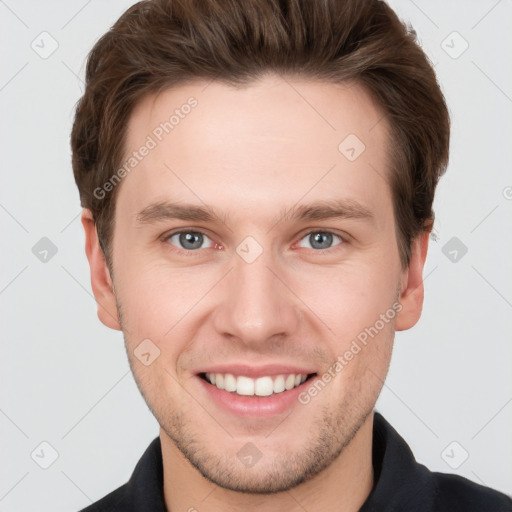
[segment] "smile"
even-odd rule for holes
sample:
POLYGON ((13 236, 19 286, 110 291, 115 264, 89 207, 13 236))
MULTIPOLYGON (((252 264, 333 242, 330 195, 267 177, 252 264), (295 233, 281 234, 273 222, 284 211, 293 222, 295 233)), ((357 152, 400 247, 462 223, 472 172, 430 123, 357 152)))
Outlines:
POLYGON ((242 396, 268 396, 281 393, 288 391, 303 384, 309 378, 316 374, 283 374, 271 376, 262 376, 257 378, 253 378, 243 375, 236 376, 230 373, 203 373, 199 376, 222 391, 223 390, 242 396))

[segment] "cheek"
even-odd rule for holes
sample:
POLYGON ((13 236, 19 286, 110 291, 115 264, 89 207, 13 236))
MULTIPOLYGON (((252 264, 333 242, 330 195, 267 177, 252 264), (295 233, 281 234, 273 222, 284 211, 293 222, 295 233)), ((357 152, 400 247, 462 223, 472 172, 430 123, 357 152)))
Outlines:
POLYGON ((166 314, 166 310, 172 307, 168 295, 158 283, 149 281, 139 274, 136 278, 132 279, 121 288, 118 293, 118 300, 121 306, 123 315, 123 327, 131 336, 133 342, 140 338, 160 339, 169 328, 170 317, 166 314))
POLYGON ((211 280, 205 276, 204 272, 195 277, 183 270, 171 269, 164 265, 138 261, 131 261, 126 259, 120 266, 117 274, 119 283, 116 287, 117 294, 124 316, 124 324, 127 330, 146 337, 161 339, 169 335, 175 325, 181 321, 198 301, 209 290, 211 280))
MULTIPOLYGON (((201 301, 208 293, 218 278, 216 274, 196 270, 192 271, 169 269, 168 265, 133 263, 125 260, 123 274, 119 271, 118 276, 122 284, 118 291, 118 301, 123 311, 123 330, 127 349, 132 355, 132 367, 142 383, 146 382, 157 389, 169 376, 166 371, 174 375, 179 374, 183 356, 193 345, 198 330, 207 322, 210 309, 206 309, 207 300, 201 301), (150 339, 158 356, 149 367, 141 367, 134 354, 141 353, 142 341, 150 339), (136 268, 136 272, 129 269, 136 268)), ((172 380, 165 385, 174 386, 172 380)))
POLYGON ((354 405, 358 404, 366 407, 371 401, 375 401, 380 392, 388 370, 391 358, 394 336, 393 319, 388 323, 384 323, 381 329, 374 330, 372 325, 367 330, 363 329, 355 335, 349 335, 338 343, 334 350, 333 363, 327 372, 335 375, 332 381, 334 385, 329 389, 333 400, 343 397, 354 405))
POLYGON ((387 267, 387 271, 383 270, 379 264, 370 262, 363 264, 346 264, 337 268, 325 269, 295 277, 296 281, 294 289, 298 290, 297 294, 308 308, 316 314, 330 331, 334 338, 340 343, 351 339, 364 329, 371 326, 384 314, 391 308, 396 296, 396 289, 398 278, 387 267))

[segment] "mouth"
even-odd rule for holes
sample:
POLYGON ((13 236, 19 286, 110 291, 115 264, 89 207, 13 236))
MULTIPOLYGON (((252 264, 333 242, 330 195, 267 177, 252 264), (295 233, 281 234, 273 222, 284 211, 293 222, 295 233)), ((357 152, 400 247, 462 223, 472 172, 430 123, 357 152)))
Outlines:
POLYGON ((256 366, 234 362, 230 364, 225 363, 196 369, 195 376, 200 391, 208 404, 216 409, 222 414, 228 414, 230 418, 237 417, 245 421, 250 418, 260 420, 267 419, 271 422, 273 418, 289 413, 298 406, 303 410, 299 397, 304 390, 311 385, 310 381, 317 378, 318 374, 310 367, 291 364, 271 364, 256 366))
POLYGON ((228 373, 201 372, 198 375, 202 380, 220 390, 243 397, 270 397, 284 394, 299 387, 316 376, 316 373, 286 373, 275 375, 265 375, 255 378, 245 375, 236 375, 228 373))

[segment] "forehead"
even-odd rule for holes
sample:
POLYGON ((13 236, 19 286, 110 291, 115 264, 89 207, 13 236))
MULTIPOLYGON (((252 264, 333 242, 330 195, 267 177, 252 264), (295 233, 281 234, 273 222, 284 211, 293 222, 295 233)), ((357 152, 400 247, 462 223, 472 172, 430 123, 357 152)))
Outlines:
POLYGON ((133 165, 123 179, 116 209, 131 215, 153 202, 167 200, 213 204, 235 217, 245 209, 273 213, 287 204, 305 203, 311 200, 349 198, 376 209, 389 207, 390 194, 386 179, 388 138, 386 121, 381 110, 362 87, 354 83, 336 84, 286 79, 272 75, 239 89, 221 82, 197 82, 181 85, 143 99, 132 112, 127 129, 125 163, 131 158, 133 165))

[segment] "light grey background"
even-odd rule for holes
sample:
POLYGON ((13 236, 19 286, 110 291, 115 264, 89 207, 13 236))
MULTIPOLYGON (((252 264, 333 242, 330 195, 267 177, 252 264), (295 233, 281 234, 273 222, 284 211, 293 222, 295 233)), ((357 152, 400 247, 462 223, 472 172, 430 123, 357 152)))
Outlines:
MULTIPOLYGON (((0 511, 76 511, 125 483, 149 442, 158 435, 158 426, 141 397, 129 370, 121 333, 107 329, 97 319, 79 214, 81 209, 71 170, 69 139, 74 105, 83 91, 84 59, 95 41, 132 2, 127 0, 52 1, 0 0, 1 73, 0 84, 1 124, 0 145, 1 173, 0 220, 2 232, 0 303, 2 320, 0 429, 1 435, 0 511), (48 237, 59 251, 44 264, 31 250, 42 237, 48 237), (39 466, 52 462, 52 446, 59 456, 46 470, 39 466), (51 51, 54 38, 59 47, 45 59, 39 54, 51 51)), ((425 269, 425 303, 422 319, 410 332, 398 333, 391 370, 377 407, 407 440, 419 461, 436 471, 453 472, 512 494, 512 376, 511 367, 512 255, 512 73, 509 60, 512 46, 512 1, 396 0, 390 2, 402 17, 411 21, 434 65, 450 108, 453 124, 450 167, 439 185, 435 206, 437 242, 431 242, 425 269), (455 263, 442 250, 454 236, 468 248, 467 255, 458 250, 455 263)))

